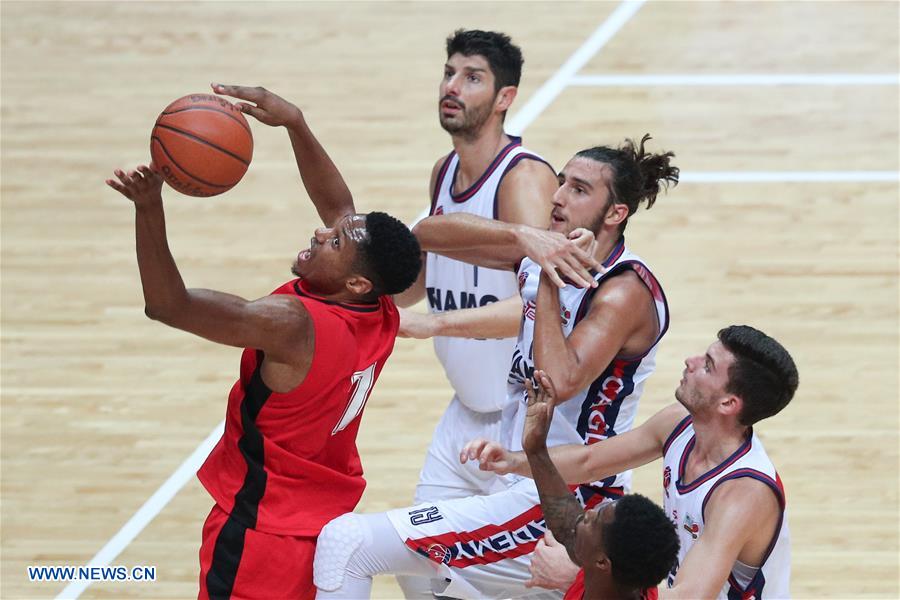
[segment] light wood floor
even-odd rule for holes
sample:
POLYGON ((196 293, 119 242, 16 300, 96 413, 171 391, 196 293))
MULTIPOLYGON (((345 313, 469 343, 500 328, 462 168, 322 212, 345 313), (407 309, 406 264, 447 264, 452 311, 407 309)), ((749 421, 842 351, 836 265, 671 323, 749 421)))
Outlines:
MULTIPOLYGON (((383 209, 410 220, 425 206, 429 166, 449 145, 435 114, 445 35, 460 26, 506 30, 525 49, 526 65, 519 108, 617 7, 615 3, 56 3, 3 1, 2 11, 2 598, 54 597, 65 584, 28 582, 26 565, 84 564, 106 543, 223 417, 227 391, 236 376, 240 351, 211 344, 144 319, 133 245, 133 210, 102 183, 112 169, 147 161, 150 125, 167 102, 217 81, 266 86, 299 103, 352 186, 360 210, 383 209)), ((758 428, 786 484, 793 537, 793 594, 802 598, 898 597, 898 182, 684 183, 632 220, 628 242, 652 264, 666 287, 674 318, 639 415, 640 421, 670 400, 684 357, 705 347, 720 326, 745 321, 781 338, 797 359, 802 385, 791 407, 758 428)), ((558 165, 582 147, 652 132, 657 147, 674 150, 685 173, 715 171, 898 171, 898 86, 894 85, 567 87, 526 131, 526 142, 558 165)), ((580 74, 898 74, 898 4, 891 2, 652 2, 644 6, 583 68, 580 74)), ((222 197, 197 200, 166 191, 171 245, 188 284, 258 298, 289 277, 288 265, 316 226, 283 132, 254 125, 256 155, 244 182, 222 197)), ((428 342, 400 341, 369 403, 359 441, 369 484, 359 510, 376 511, 408 504, 432 427, 451 394, 428 342)), ((113 563, 157 566, 156 583, 94 583, 84 597, 195 597, 200 527, 212 501, 193 479, 113 563)), ((659 467, 639 470, 635 489, 659 500, 659 467)), ((376 597, 399 596, 391 578, 379 578, 376 597)))

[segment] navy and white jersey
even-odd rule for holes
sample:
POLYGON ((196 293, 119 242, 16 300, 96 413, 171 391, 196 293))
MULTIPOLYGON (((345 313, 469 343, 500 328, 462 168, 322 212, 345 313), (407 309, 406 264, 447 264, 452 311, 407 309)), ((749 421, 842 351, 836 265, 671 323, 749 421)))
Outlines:
MULTIPOLYGON (((434 337, 435 351, 458 398, 468 408, 477 412, 494 412, 500 410, 507 401, 505 376, 516 338, 486 339, 434 337)), ((426 283, 427 299, 431 313, 482 306, 515 295, 518 291, 515 272, 482 268, 433 253, 428 253, 426 261, 426 283)), ((451 152, 440 168, 435 184, 430 215, 467 213, 489 218, 497 218, 498 191, 505 175, 521 160, 536 160, 547 163, 544 159, 522 147, 520 138, 512 138, 511 142, 497 155, 484 173, 469 189, 460 191, 453 189, 459 165, 459 158, 455 152, 451 152)))
MULTIPOLYGON (((631 429, 645 382, 655 369, 655 356, 659 342, 668 328, 669 314, 663 290, 655 277, 642 260, 627 249, 623 237, 603 263, 605 271, 594 276, 599 283, 628 269, 635 272, 651 293, 655 304, 659 333, 652 345, 642 354, 634 356, 617 355, 600 375, 586 387, 556 407, 547 440, 548 446, 567 444, 591 444, 631 429)), ((532 377, 534 370, 534 328, 537 296, 541 267, 526 257, 519 268, 518 277, 524 305, 523 321, 508 377, 508 392, 516 407, 512 428, 504 433, 512 436, 504 440, 512 450, 520 450, 527 404, 524 381, 532 377)), ((567 337, 588 313, 597 288, 580 288, 569 285, 559 291, 563 333, 567 337)), ((631 475, 629 471, 593 484, 599 486, 630 488, 631 475)))
POLYGON ((664 509, 676 526, 681 544, 677 562, 667 580, 668 587, 672 587, 678 568, 695 542, 703 534, 705 506, 715 489, 724 482, 743 477, 753 478, 768 485, 778 500, 781 510, 778 526, 762 564, 758 569, 736 561, 726 582, 716 598, 722 599, 761 600, 765 598, 788 598, 790 594, 790 537, 786 518, 784 489, 780 479, 760 440, 754 433, 724 462, 691 482, 685 481, 685 468, 695 444, 695 436, 691 416, 680 422, 668 438, 664 447, 664 509))

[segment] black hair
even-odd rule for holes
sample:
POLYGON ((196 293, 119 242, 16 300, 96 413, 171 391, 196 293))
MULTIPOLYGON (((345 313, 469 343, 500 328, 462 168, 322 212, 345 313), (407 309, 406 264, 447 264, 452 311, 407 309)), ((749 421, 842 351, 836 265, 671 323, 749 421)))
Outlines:
POLYGON ((457 53, 467 56, 479 55, 484 57, 487 61, 495 79, 495 92, 506 86, 518 86, 520 81, 522 68, 524 62, 520 48, 513 44, 509 36, 502 33, 490 31, 457 29, 446 41, 447 59, 457 53))
POLYGON ((358 250, 361 269, 373 285, 372 296, 400 293, 412 285, 417 278, 421 267, 421 251, 418 241, 407 226, 397 219, 383 212, 371 212, 366 215, 367 238, 359 244, 358 250))
POLYGON ((652 138, 649 134, 644 134, 637 149, 632 139, 626 139, 622 147, 597 146, 580 151, 575 156, 584 157, 608 165, 612 171, 611 180, 608 187, 611 202, 625 204, 629 210, 629 214, 620 226, 620 232, 624 230, 629 217, 636 212, 641 201, 646 201, 646 209, 652 208, 657 196, 663 187, 667 190, 670 185, 678 185, 680 168, 670 164, 670 159, 676 156, 671 152, 652 154, 645 152, 645 143, 652 138))
POLYGON ((718 338, 735 359, 728 371, 728 380, 726 391, 741 398, 744 405, 738 419, 742 425, 749 426, 760 420, 777 414, 790 402, 799 384, 798 370, 790 354, 780 343, 757 329, 744 325, 733 325, 718 331, 718 338))
POLYGON ((647 498, 638 494, 628 494, 614 503, 614 519, 604 525, 603 534, 604 549, 611 563, 612 576, 617 585, 643 589, 655 587, 669 572, 676 561, 680 544, 674 525, 666 515, 663 509, 647 498))

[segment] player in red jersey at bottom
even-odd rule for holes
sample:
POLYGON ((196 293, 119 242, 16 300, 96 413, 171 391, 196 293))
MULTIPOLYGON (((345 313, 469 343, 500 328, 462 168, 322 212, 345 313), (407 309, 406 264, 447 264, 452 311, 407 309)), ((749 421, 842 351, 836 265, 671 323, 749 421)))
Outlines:
MULTIPOLYGON (((330 519, 353 510, 366 487, 355 442, 361 414, 371 389, 393 348, 400 320, 390 295, 401 292, 415 281, 421 265, 419 245, 405 224, 383 213, 356 214, 351 193, 335 165, 310 131, 299 108, 270 93, 264 106, 244 106, 243 110, 267 124, 287 127, 304 184, 325 226, 316 230, 309 249, 300 252, 291 269, 297 278, 280 286, 271 295, 252 301, 218 291, 186 288, 168 246, 161 193, 162 179, 153 168, 142 165, 128 172, 118 170, 106 183, 133 202, 136 213, 136 247, 147 317, 218 343, 243 348, 239 378, 229 393, 225 432, 197 475, 216 502, 202 530, 200 598, 314 598, 312 567, 317 533, 330 519)), ((262 88, 227 88, 233 93, 262 88)))
POLYGON ((673 525, 661 507, 641 495, 631 494, 589 510, 583 510, 551 459, 547 446, 547 438, 557 397, 552 380, 544 371, 538 370, 534 372, 535 387, 529 379, 525 382, 528 402, 522 445, 540 497, 541 505, 547 527, 565 548, 572 561, 582 568, 575 581, 566 593, 565 600, 657 599, 656 587, 676 562, 680 542, 673 525))

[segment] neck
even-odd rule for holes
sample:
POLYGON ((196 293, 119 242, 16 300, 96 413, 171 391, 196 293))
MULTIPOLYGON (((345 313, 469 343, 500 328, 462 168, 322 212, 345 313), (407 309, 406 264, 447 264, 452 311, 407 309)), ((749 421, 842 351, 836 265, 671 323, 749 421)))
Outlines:
POLYGON ((597 244, 594 253, 594 258, 602 263, 609 255, 618 242, 621 240, 621 236, 617 229, 615 230, 608 230, 604 229, 596 236, 597 244))
POLYGON ((361 297, 344 288, 335 291, 329 292, 317 289, 304 280, 303 289, 309 294, 318 298, 332 302, 351 304, 374 304, 378 302, 378 298, 361 297))
POLYGON ((698 421, 695 415, 693 423, 695 438, 695 444, 690 457, 690 463, 700 466, 703 472, 722 463, 738 449, 747 439, 751 433, 751 429, 741 425, 732 420, 727 421, 714 419, 698 421))
POLYGON ((584 600, 602 600, 639 599, 642 591, 634 588, 620 586, 615 583, 610 576, 599 574, 592 574, 585 572, 585 589, 583 597, 584 600))
POLYGON ((484 127, 473 137, 454 135, 452 139, 454 148, 459 158, 459 169, 457 177, 457 190, 461 191, 467 188, 482 175, 503 147, 510 143, 510 138, 503 132, 502 123, 496 126, 486 123, 484 127))

